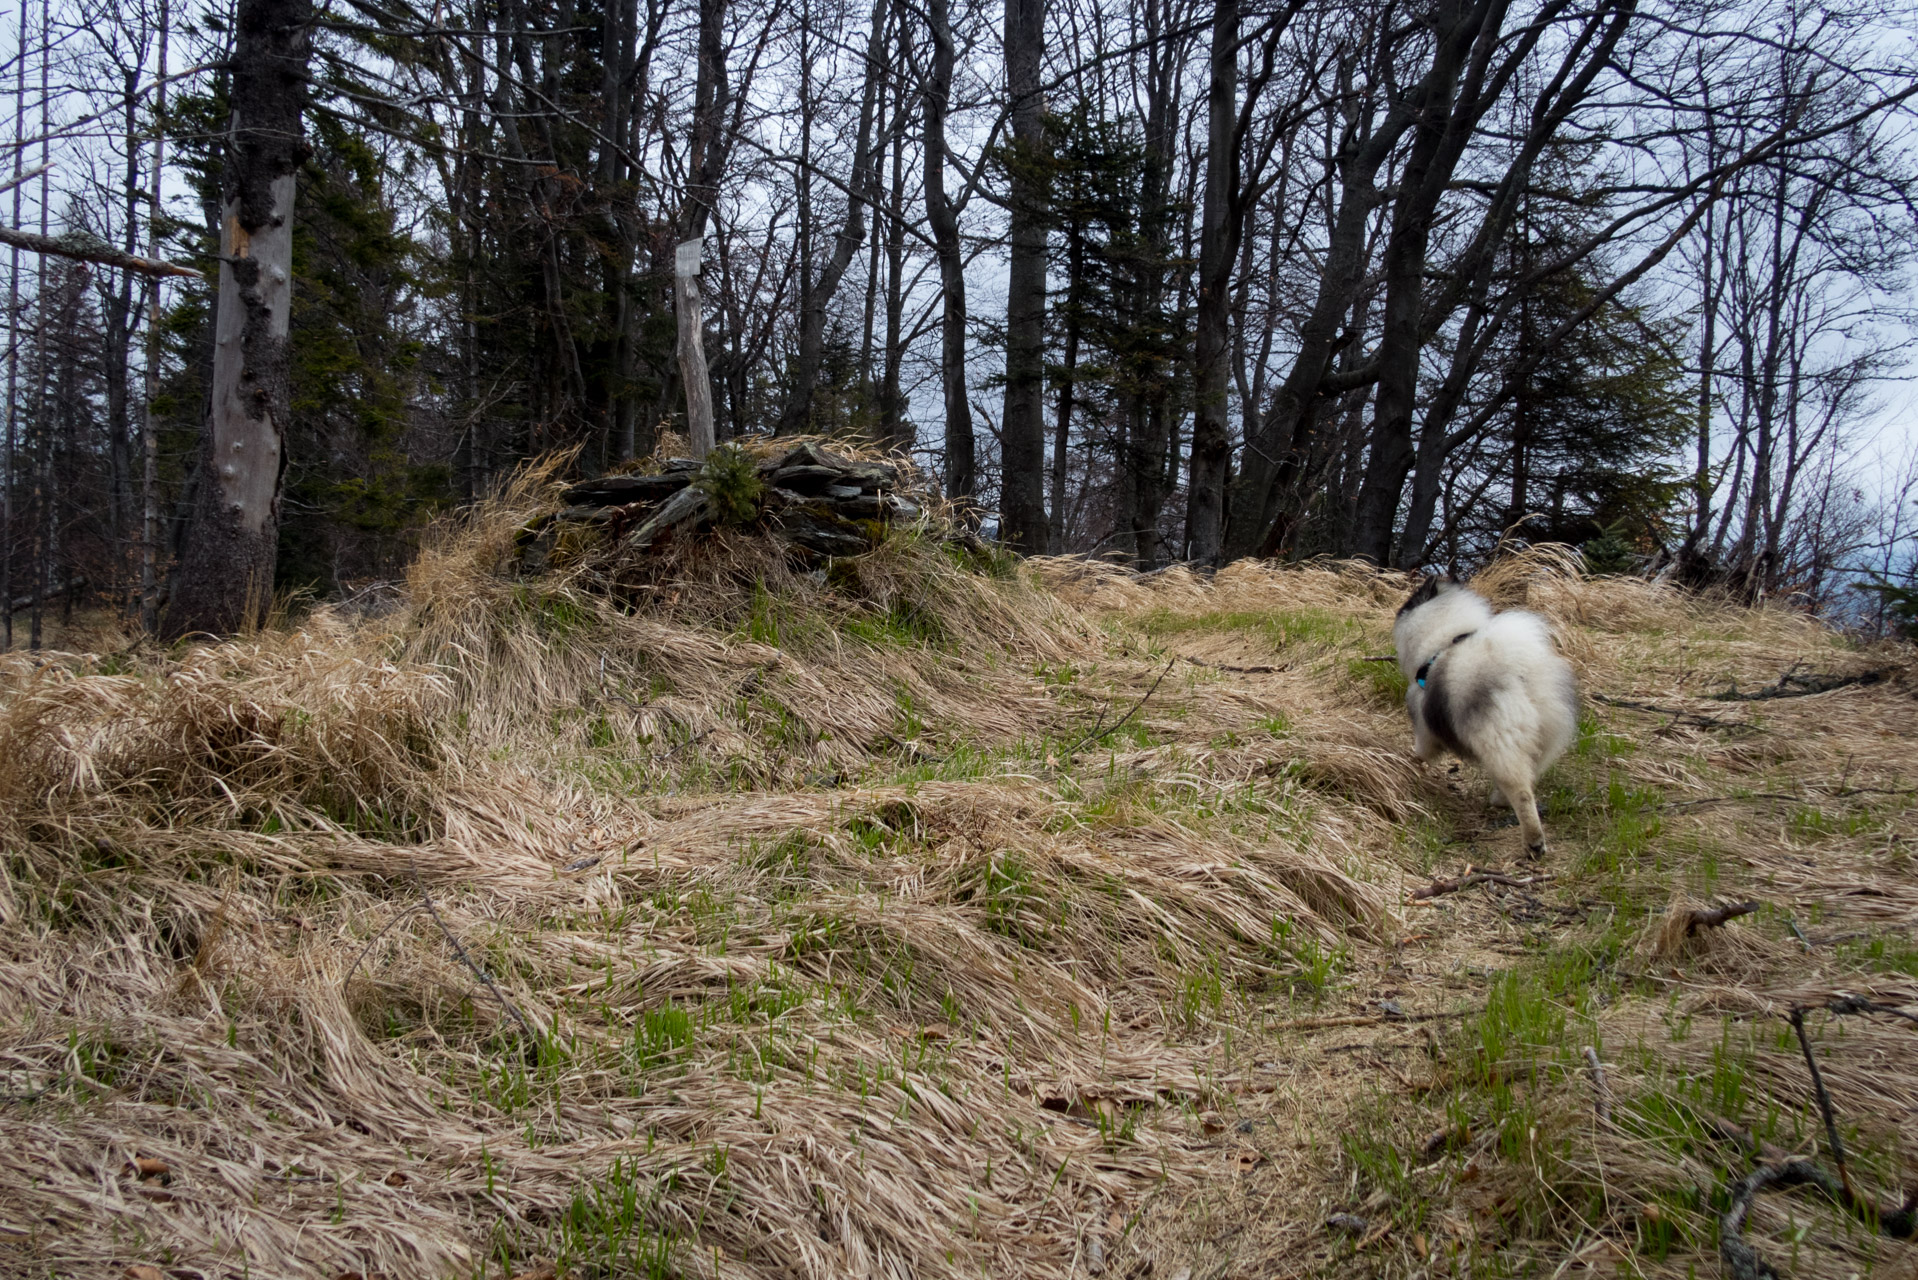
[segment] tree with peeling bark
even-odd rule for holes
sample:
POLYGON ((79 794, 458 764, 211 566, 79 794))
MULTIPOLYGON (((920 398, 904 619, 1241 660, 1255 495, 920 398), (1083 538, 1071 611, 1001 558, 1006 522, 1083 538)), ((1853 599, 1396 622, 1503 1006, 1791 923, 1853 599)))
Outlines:
POLYGON ((296 172, 309 153, 302 131, 313 18, 310 0, 241 0, 237 13, 225 171, 211 404, 201 455, 197 501, 161 625, 166 635, 229 634, 259 624, 272 600, 286 428, 289 413, 288 346, 296 172))

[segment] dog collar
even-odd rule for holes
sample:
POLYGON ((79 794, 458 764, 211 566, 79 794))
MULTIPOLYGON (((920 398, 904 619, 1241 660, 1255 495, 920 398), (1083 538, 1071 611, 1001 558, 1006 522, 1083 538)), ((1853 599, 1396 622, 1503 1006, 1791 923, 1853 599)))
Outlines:
MULTIPOLYGON (((1420 688, 1425 688, 1428 674, 1432 667, 1443 653, 1443 649, 1429 658, 1417 670, 1415 674, 1416 685, 1420 688)), ((1476 632, 1467 632, 1455 636, 1447 647, 1452 647, 1471 637, 1476 632)))

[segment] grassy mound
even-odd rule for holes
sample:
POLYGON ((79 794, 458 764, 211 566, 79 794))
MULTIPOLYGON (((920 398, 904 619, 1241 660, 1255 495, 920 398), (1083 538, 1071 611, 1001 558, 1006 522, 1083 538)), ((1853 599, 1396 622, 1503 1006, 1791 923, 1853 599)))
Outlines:
MULTIPOLYGON (((136 1263, 196 1274, 684 1276, 954 1275, 1517 1272, 1570 1253, 1666 1274, 1713 1263, 1712 1200, 1743 1159, 1718 1122, 1788 1146, 1813 1114, 1770 1010, 1838 988, 1909 999, 1908 753, 1918 719, 1903 675, 1802 698, 1724 703, 1711 693, 1765 687, 1794 661, 1841 673, 1897 666, 1785 614, 1727 609, 1640 583, 1584 580, 1544 553, 1495 565, 1487 589, 1547 613, 1600 703, 1547 801, 1553 862, 1528 872, 1470 777, 1409 762, 1386 637, 1405 582, 1359 565, 1140 575, 1080 561, 992 562, 904 528, 816 573, 747 528, 675 547, 670 570, 612 592, 585 555, 537 578, 516 575, 517 531, 555 499, 537 474, 440 538, 384 615, 329 613, 215 648, 5 660, 0 679, 0 1268, 13 1275, 120 1275, 136 1263), (1409 890, 1469 860, 1556 878, 1410 903, 1409 890), (1742 893, 1767 907, 1700 936, 1681 925, 1691 905, 1742 893), (1605 1063, 1612 1119, 1595 1121, 1584 1044, 1605 1063), (1365 1218, 1358 1235, 1327 1234, 1329 1212, 1365 1218)), ((1819 1049, 1862 1181, 1889 1197, 1912 1076, 1909 1029, 1818 1014, 1819 1049)), ((1765 1196, 1748 1232, 1761 1253, 1815 1274, 1892 1255, 1829 1206, 1765 1196)))

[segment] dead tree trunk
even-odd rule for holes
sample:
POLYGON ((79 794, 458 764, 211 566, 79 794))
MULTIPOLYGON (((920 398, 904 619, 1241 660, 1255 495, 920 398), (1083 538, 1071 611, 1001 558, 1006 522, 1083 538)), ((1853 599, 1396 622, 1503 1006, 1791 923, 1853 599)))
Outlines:
POLYGON ((675 303, 678 331, 677 355, 686 391, 688 432, 691 456, 696 460, 704 459, 715 446, 715 430, 710 378, 703 348, 703 323, 698 281, 703 240, 697 238, 682 243, 677 247, 675 265, 675 303))
POLYGON ((261 621, 272 597, 289 396, 288 332, 296 171, 309 153, 302 130, 312 18, 310 0, 241 0, 237 12, 230 123, 223 189, 224 202, 211 404, 198 498, 163 624, 167 634, 231 633, 261 621))

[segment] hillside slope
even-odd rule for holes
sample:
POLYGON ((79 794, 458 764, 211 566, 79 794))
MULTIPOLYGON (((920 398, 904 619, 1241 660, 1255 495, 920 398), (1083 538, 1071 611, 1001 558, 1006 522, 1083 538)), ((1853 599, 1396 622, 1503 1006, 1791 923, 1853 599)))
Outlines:
MULTIPOLYGON (((1912 756, 1918 723, 1907 650, 1862 650, 1790 614, 1704 605, 1640 582, 1584 580, 1546 553, 1499 563, 1481 581, 1495 598, 1546 612, 1595 700, 1576 751, 1547 780, 1550 853, 1533 865, 1471 774, 1412 762, 1386 639, 1405 580, 1357 566, 1233 567, 1210 579, 1043 560, 1018 570, 897 532, 872 553, 806 576, 749 537, 720 537, 675 580, 614 600, 583 580, 502 573, 533 498, 511 495, 420 562, 398 607, 179 653, 7 658, 0 674, 0 1269, 11 1275, 518 1275, 853 1276, 1720 1274, 1718 1214, 1755 1141, 1826 1158, 1802 1051, 1783 1015, 1801 1005, 1861 1194, 1892 1207, 1918 1173, 1918 1024, 1823 1009, 1843 992, 1918 1011, 1912 756), (1687 931, 1693 907, 1750 900, 1755 912, 1687 931), (1414 898, 1470 866, 1499 868, 1506 879, 1414 898)), ((1913 1252, 1806 1190, 1760 1195, 1746 1234, 1789 1275, 1916 1274, 1913 1252)))

